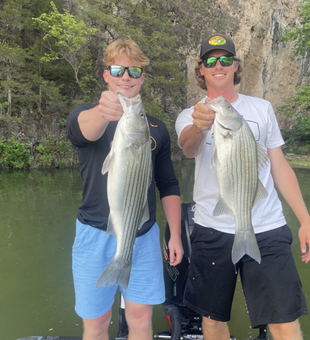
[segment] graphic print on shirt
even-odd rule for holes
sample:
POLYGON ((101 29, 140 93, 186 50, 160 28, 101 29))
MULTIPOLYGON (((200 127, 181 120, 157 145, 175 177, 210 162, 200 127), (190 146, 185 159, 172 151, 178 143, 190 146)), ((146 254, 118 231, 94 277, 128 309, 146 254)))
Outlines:
MULTIPOLYGON (((151 141, 151 151, 154 151, 156 148, 157 147, 157 143, 155 139, 152 135, 150 135, 151 141)), ((159 125, 155 125, 150 123, 150 127, 155 128, 159 127, 157 126, 159 125)), ((150 134, 152 130, 150 128, 150 134)))
MULTIPOLYGON (((250 120, 246 120, 251 129, 254 136, 256 142, 258 142, 260 139, 261 134, 260 133, 259 123, 255 121, 250 120)), ((212 129, 212 133, 207 135, 206 144, 209 145, 213 145, 213 126, 212 129)))

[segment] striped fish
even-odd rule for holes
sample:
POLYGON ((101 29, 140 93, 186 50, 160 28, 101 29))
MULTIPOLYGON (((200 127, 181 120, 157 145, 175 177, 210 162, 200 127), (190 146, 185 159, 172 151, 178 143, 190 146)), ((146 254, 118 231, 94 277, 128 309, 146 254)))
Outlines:
POLYGON ((254 232, 251 215, 253 206, 260 200, 267 197, 268 193, 259 179, 259 171, 261 167, 269 161, 268 157, 264 149, 256 142, 252 132, 248 124, 238 112, 221 96, 207 103, 216 113, 213 129, 213 134, 214 142, 211 166, 215 166, 220 192, 220 196, 213 212, 214 217, 224 214, 233 214, 235 220, 236 226, 234 242, 232 250, 232 261, 235 265, 243 256, 247 254, 259 263, 261 262, 261 257, 254 232))
POLYGON ((149 218, 149 213, 147 197, 148 191, 152 178, 152 162, 150 133, 147 118, 144 111, 140 95, 130 99, 118 93, 119 100, 123 108, 124 112, 117 125, 110 152, 105 160, 103 164, 102 171, 103 175, 108 172, 107 185, 107 190, 110 212, 108 221, 107 234, 111 234, 115 236, 117 241, 117 247, 115 255, 97 281, 96 287, 109 286, 117 284, 127 289, 130 276, 132 260, 132 252, 137 232, 149 218))

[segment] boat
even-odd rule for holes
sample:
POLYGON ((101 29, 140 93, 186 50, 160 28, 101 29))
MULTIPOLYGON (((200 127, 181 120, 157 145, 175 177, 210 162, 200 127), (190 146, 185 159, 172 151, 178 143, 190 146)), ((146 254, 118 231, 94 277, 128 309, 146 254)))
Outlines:
MULTIPOLYGON (((191 252, 190 236, 194 227, 194 222, 193 220, 195 207, 194 203, 182 203, 182 221, 181 225, 182 231, 182 242, 184 250, 184 255, 180 264, 172 268, 169 263, 169 253, 168 242, 170 238, 170 230, 168 225, 166 225, 163 246, 164 275, 166 294, 166 300, 163 305, 164 309, 170 329, 166 331, 158 332, 154 335, 154 339, 187 340, 204 340, 201 324, 202 320, 201 316, 191 310, 183 304, 183 296, 184 286, 187 278, 191 252)), ((128 329, 125 317, 125 307, 123 298, 120 293, 119 298, 118 333, 116 337, 110 340, 128 340, 128 329)), ((15 340, 83 340, 79 337, 44 336, 29 336, 31 337, 20 338, 15 340)), ((266 325, 259 328, 257 337, 248 339, 245 338, 241 340, 269 340, 268 327, 266 325)), ((229 340, 236 340, 232 334, 229 340)))

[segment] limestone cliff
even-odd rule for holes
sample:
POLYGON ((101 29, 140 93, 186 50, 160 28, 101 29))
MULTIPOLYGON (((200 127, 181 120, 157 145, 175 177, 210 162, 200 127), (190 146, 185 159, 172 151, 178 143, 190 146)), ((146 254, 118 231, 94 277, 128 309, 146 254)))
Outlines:
MULTIPOLYGON (((194 69, 199 51, 200 43, 205 37, 217 31, 231 35, 236 45, 238 57, 242 59, 244 67, 242 81, 237 90, 244 94, 261 97, 271 101, 274 108, 283 103, 283 99, 293 94, 294 87, 310 81, 309 74, 310 70, 309 61, 305 59, 300 61, 292 60, 293 50, 293 43, 279 42, 280 29, 298 24, 297 11, 297 5, 302 1, 298 0, 218 0, 214 1, 190 1, 191 5, 186 14, 191 16, 191 26, 187 31, 186 43, 188 47, 183 48, 187 66, 189 83, 187 93, 188 106, 195 104, 204 94, 195 83, 194 69)), ((184 1, 180 0, 178 6, 184 9, 184 1)))

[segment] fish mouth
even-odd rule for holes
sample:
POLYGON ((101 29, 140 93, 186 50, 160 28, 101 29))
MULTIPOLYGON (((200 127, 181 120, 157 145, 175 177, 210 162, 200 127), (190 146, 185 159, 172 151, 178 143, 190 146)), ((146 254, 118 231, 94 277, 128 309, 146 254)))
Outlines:
POLYGON ((223 129, 227 131, 233 131, 233 130, 225 126, 220 123, 219 122, 219 126, 223 129))

